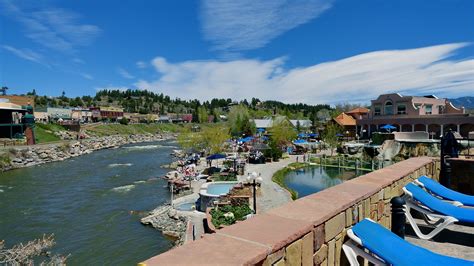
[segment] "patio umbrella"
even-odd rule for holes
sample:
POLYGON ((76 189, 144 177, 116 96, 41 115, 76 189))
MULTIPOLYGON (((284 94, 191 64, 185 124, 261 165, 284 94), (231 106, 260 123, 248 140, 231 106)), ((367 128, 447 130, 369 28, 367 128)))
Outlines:
POLYGON ((389 132, 394 129, 396 129, 396 127, 390 124, 387 124, 381 127, 381 128, 389 131, 389 132))
POLYGON ((299 133, 298 136, 300 138, 305 138, 309 136, 305 133, 299 133))
POLYGON ((292 142, 295 144, 307 144, 309 143, 305 140, 301 139, 298 139, 292 142))

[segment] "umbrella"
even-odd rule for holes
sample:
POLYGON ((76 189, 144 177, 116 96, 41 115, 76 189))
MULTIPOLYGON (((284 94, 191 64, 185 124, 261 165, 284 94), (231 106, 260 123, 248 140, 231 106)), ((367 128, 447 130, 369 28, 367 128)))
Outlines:
POLYGON ((336 136, 339 137, 343 137, 344 135, 340 133, 337 133, 336 136))
POLYGON ((208 160, 210 160, 221 159, 226 158, 226 155, 222 154, 215 154, 211 155, 205 158, 208 160))
POLYGON ((385 125, 380 128, 388 130, 396 129, 396 127, 392 125, 388 124, 385 125))
POLYGON ((258 132, 262 133, 266 131, 265 130, 264 128, 258 128, 257 131, 258 132))
POLYGON ((244 143, 249 142, 253 140, 253 137, 249 136, 249 137, 242 138, 237 141, 239 142, 243 142, 244 143))
POLYGON ((305 133, 300 133, 299 132, 298 137, 303 138, 305 138, 309 136, 305 133))
POLYGON ((319 134, 317 133, 310 133, 309 136, 310 138, 314 138, 319 136, 319 134))
POLYGON ((305 140, 301 139, 298 139, 292 142, 295 144, 307 144, 309 143, 305 140))

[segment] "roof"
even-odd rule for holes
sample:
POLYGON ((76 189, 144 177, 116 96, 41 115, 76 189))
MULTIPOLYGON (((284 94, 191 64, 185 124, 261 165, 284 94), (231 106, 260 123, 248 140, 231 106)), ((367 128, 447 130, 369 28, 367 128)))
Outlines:
POLYGON ((257 129, 258 128, 270 128, 272 125, 272 119, 254 119, 254 121, 257 129))
POLYGON ((307 128, 311 127, 312 123, 311 120, 290 120, 290 121, 293 125, 294 126, 296 127, 299 121, 300 128, 301 127, 307 128))
POLYGON ((356 108, 350 111, 346 112, 346 114, 352 114, 359 113, 364 114, 369 112, 369 109, 363 107, 359 107, 357 108, 356 108))
POLYGON ((334 122, 335 120, 339 125, 344 126, 356 126, 356 120, 351 116, 343 112, 343 113, 334 118, 334 122))
POLYGON ((24 110, 21 106, 10 102, 0 102, 0 109, 18 110, 24 110))

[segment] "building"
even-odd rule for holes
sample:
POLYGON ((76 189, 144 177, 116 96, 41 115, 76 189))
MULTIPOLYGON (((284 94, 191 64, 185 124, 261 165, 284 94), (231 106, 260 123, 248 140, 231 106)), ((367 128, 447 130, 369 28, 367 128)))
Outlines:
POLYGON ((72 117, 72 109, 62 108, 55 108, 49 107, 47 108, 47 112, 50 121, 55 120, 60 120, 58 119, 65 120, 70 120, 72 117))
POLYGON ((438 138, 450 129, 458 132, 464 137, 468 137, 469 132, 474 131, 474 116, 465 113, 464 107, 459 108, 454 106, 446 99, 439 98, 433 95, 425 96, 403 96, 397 93, 380 95, 376 100, 372 100, 370 111, 365 115, 358 117, 356 125, 357 132, 360 132, 361 136, 368 137, 374 132, 382 131, 381 127, 385 125, 391 125, 395 128, 391 131, 408 132, 422 131, 427 132, 434 138, 438 138))
POLYGON ((25 126, 22 119, 28 111, 19 105, 8 102, 0 102, 0 138, 13 138, 16 136, 23 135, 25 130, 25 126))
POLYGON ((47 112, 40 111, 36 111, 34 112, 35 122, 42 123, 49 123, 49 116, 47 112))
POLYGON ((332 120, 336 123, 342 128, 345 136, 348 137, 355 137, 356 131, 356 119, 352 116, 344 112, 341 113, 332 120))
POLYGON ((87 123, 92 122, 92 111, 88 109, 73 109, 71 113, 71 117, 73 121, 74 120, 83 123, 87 123))
POLYGON ((290 122, 296 129, 298 126, 302 129, 309 129, 312 125, 312 124, 311 120, 290 120, 290 122))
POLYGON ((124 113, 123 108, 117 107, 93 107, 89 109, 92 113, 92 117, 93 121, 110 120, 115 121, 121 119, 124 115, 124 113))
POLYGON ((268 131, 268 129, 275 125, 279 124, 284 123, 296 128, 297 121, 302 121, 299 123, 302 123, 301 128, 305 128, 306 125, 307 127, 307 122, 304 121, 309 121, 310 126, 311 125, 311 121, 307 120, 294 120, 293 119, 294 123, 285 116, 276 115, 274 116, 262 119, 252 119, 255 124, 257 129, 259 130, 268 131))

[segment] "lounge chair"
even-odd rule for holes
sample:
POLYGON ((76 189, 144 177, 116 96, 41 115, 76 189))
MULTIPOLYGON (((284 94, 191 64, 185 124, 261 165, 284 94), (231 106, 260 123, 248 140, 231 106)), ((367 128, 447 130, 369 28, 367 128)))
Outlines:
POLYGON ((406 241, 370 219, 364 219, 347 231, 350 240, 343 244, 343 249, 348 260, 352 266, 358 265, 357 256, 360 256, 377 265, 444 265, 452 266, 457 265, 474 265, 474 262, 442 255, 432 252, 428 250, 412 244, 406 241))
POLYGON ((435 197, 413 183, 408 183, 403 189, 405 193, 406 197, 405 214, 410 224, 419 238, 424 239, 430 239, 454 222, 460 222, 474 225, 474 209, 460 207, 453 205, 435 197), (426 234, 422 233, 415 221, 410 212, 411 208, 421 213, 426 223, 430 226, 435 228, 430 233, 426 234))
POLYGON ((474 206, 474 196, 463 194, 450 189, 446 187, 426 176, 422 176, 413 182, 424 188, 429 192, 434 195, 443 199, 451 201, 456 205, 461 206, 461 205, 470 206, 474 206))

